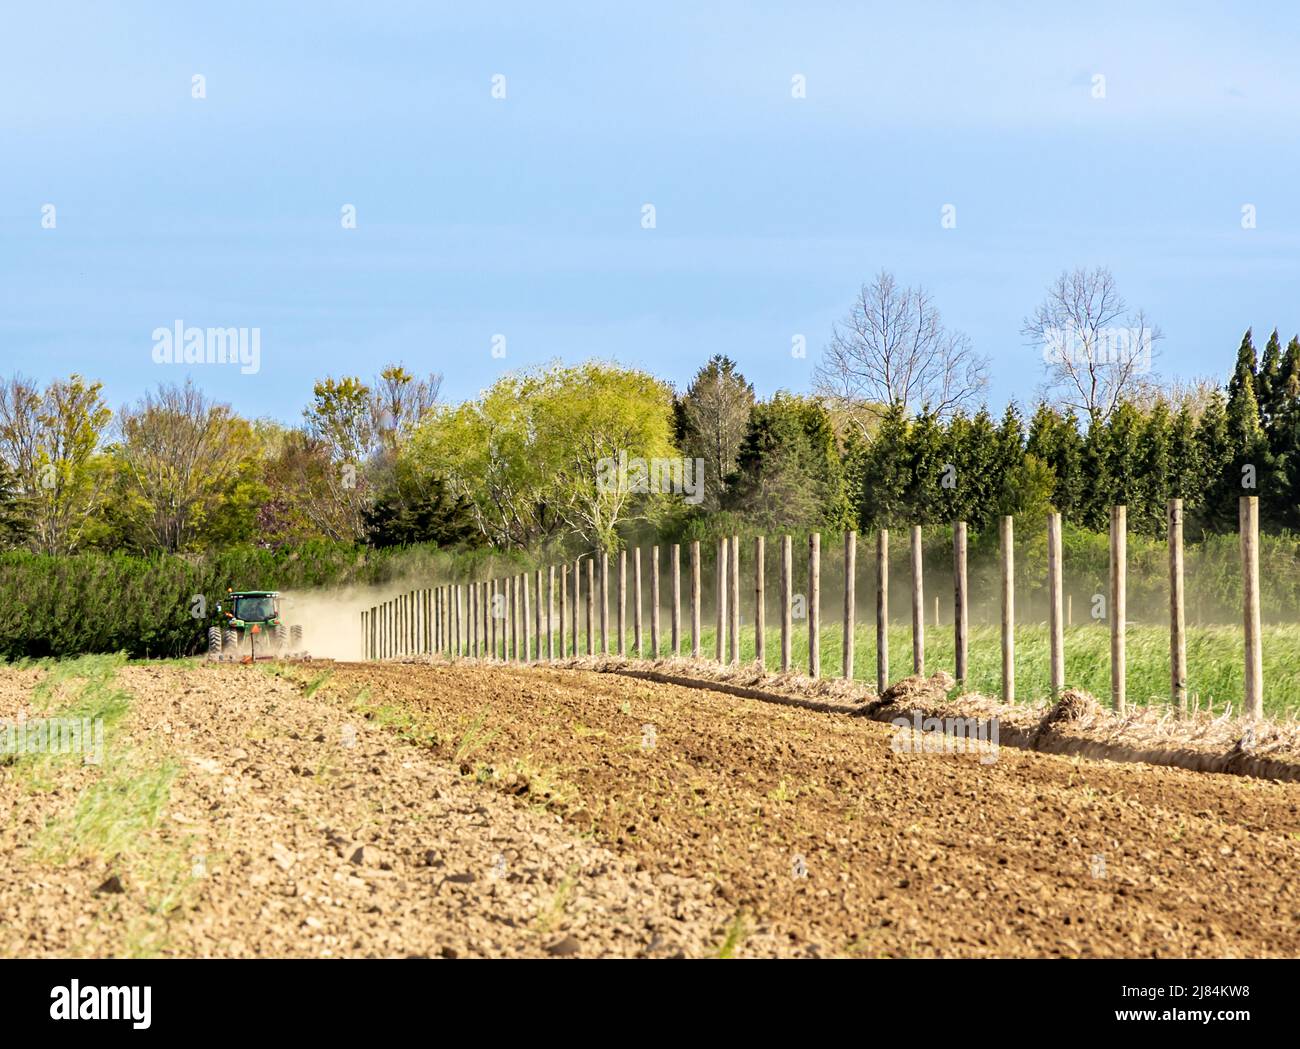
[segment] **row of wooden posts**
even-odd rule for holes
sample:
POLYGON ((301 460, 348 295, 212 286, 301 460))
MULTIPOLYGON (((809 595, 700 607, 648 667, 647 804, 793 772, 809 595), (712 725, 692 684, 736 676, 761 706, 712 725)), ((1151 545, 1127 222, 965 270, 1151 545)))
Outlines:
MULTIPOLYGON (((450 584, 403 593, 361 613, 362 651, 367 659, 426 654, 532 662, 580 655, 579 609, 585 610, 585 655, 610 654, 609 555, 604 552, 563 565, 476 582, 450 584)), ((1241 497, 1240 516, 1245 647, 1245 716, 1262 714, 1263 683, 1258 570, 1258 499, 1241 497)), ((1111 703, 1118 712, 1126 709, 1126 507, 1112 507, 1110 530, 1111 703)), ((1171 701, 1177 711, 1187 709, 1182 500, 1168 503, 1171 701)), ((717 541, 714 659, 720 663, 740 663, 740 542, 735 536, 717 541)), ((1061 515, 1054 512, 1047 517, 1051 689, 1055 696, 1065 687, 1061 515)), ((627 590, 629 550, 617 552, 615 650, 618 656, 644 656, 642 559, 639 547, 630 551, 632 587, 631 648, 627 647, 627 590)), ((1013 518, 1000 518, 1002 697, 1008 703, 1015 699, 1013 518)), ((967 524, 954 523, 954 602, 955 678, 965 683, 968 671, 967 524)), ((881 529, 876 536, 877 590, 877 687, 882 693, 888 684, 889 532, 881 529)), ((808 675, 821 676, 820 534, 809 536, 807 605, 808 675)), ((856 531, 844 536, 842 674, 853 678, 856 599, 856 531)), ((921 526, 910 529, 913 674, 925 674, 921 526)), ((793 628, 793 557, 791 536, 781 538, 780 669, 790 671, 793 628)), ((670 598, 669 654, 683 656, 681 547, 668 547, 670 598)), ((765 666, 765 538, 754 537, 755 661, 765 666)), ((698 540, 689 547, 690 657, 701 658, 701 552, 698 540)), ((650 652, 661 655, 660 548, 649 549, 650 652)))

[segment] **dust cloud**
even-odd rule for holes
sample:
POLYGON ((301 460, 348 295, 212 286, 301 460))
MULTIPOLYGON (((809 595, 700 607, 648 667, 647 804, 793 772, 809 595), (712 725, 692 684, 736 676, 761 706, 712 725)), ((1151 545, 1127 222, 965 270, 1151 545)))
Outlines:
POLYGON ((361 613, 386 601, 417 588, 413 582, 392 581, 381 585, 371 586, 354 586, 281 592, 281 609, 283 621, 290 626, 299 625, 303 627, 303 648, 314 658, 354 661, 363 659, 362 644, 361 613))

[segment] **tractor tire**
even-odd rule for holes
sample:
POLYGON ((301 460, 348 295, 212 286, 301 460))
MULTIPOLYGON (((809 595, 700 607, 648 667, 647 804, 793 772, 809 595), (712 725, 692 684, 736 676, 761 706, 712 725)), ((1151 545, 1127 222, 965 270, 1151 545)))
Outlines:
POLYGON ((234 657, 238 655, 239 645, 239 634, 233 629, 228 629, 224 632, 223 643, 223 650, 225 655, 234 657))
POLYGON ((299 625, 290 626, 290 646, 292 650, 296 652, 302 650, 303 640, 303 627, 299 625))
POLYGON ((208 628, 207 633, 207 650, 208 658, 213 659, 219 659, 222 651, 222 632, 219 627, 213 626, 208 628))

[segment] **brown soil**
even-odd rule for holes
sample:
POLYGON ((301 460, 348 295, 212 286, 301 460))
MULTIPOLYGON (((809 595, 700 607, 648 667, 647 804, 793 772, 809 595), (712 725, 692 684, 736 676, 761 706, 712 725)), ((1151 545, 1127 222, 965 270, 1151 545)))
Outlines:
MULTIPOLYGON (((73 761, 32 771, 0 764, 0 850, 6 861, 0 868, 0 957, 162 955, 195 956, 696 956, 717 953, 734 917, 705 879, 638 870, 635 862, 573 832, 555 813, 485 788, 430 751, 318 692, 309 699, 301 683, 272 676, 265 666, 211 665, 193 669, 161 664, 125 667, 116 679, 134 694, 130 713, 109 741, 107 760, 99 769, 73 761), (179 766, 160 820, 119 852, 76 849, 68 856, 50 855, 47 846, 66 844, 61 828, 95 780, 159 766, 161 762, 179 766)), ((17 698, 37 682, 39 673, 0 668, 0 716, 37 713, 17 698)), ((760 937, 735 953, 769 952, 773 946, 760 937)), ((329 669, 319 665, 299 670, 308 681, 329 669)))
MULTIPOLYGON (((287 667, 142 665, 125 667, 117 678, 136 698, 111 740, 106 770, 59 766, 41 781, 0 765, 0 847, 8 861, 0 871, 0 955, 690 955, 807 955, 898 956, 1065 955, 1251 956, 1300 954, 1300 785, 1004 749, 987 765, 976 754, 895 752, 896 728, 870 719, 579 669, 462 665, 347 664, 287 667), (84 851, 56 861, 41 844, 125 750, 137 765, 169 761, 178 767, 160 819, 117 855, 84 851)), ((40 672, 0 669, 0 714, 14 713, 40 672)))
POLYGON ((1300 889, 1291 875, 1300 860, 1300 789, 1297 785, 1003 749, 991 765, 972 754, 894 753, 892 725, 610 675, 539 667, 379 665, 342 665, 328 687, 341 700, 366 688, 371 699, 418 710, 447 753, 472 722, 492 731, 492 736, 460 768, 506 784, 512 761, 543 767, 568 797, 564 819, 652 870, 711 880, 727 904, 752 916, 752 924, 780 934, 783 953, 909 956, 996 955, 1258 956, 1300 954, 1300 889))

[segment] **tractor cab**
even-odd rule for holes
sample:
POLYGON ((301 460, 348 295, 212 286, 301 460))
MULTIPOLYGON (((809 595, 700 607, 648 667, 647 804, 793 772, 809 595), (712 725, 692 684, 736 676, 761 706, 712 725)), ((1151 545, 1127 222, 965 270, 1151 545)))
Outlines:
POLYGON ((218 606, 218 622, 208 628, 208 658, 248 660, 296 655, 304 658, 302 625, 286 625, 282 612, 280 594, 275 591, 236 591, 228 589, 224 602, 218 606))
POLYGON ((227 597, 229 604, 226 614, 232 625, 238 628, 277 625, 280 617, 279 596, 277 592, 263 591, 239 592, 229 591, 227 597))

